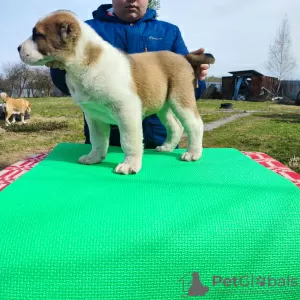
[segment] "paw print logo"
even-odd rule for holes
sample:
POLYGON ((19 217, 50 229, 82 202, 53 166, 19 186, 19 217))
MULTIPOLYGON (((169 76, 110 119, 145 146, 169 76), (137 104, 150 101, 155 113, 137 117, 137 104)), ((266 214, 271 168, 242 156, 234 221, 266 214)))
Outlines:
POLYGON ((198 296, 204 296, 208 293, 209 289, 209 287, 205 286, 200 280, 200 276, 198 272, 194 272, 190 275, 192 275, 192 284, 188 291, 185 291, 184 284, 184 278, 185 276, 178 281, 182 281, 182 288, 183 292, 187 292, 187 294, 185 295, 183 295, 183 297, 198 296))
POLYGON ((266 280, 265 282, 266 278, 264 277, 261 276, 257 277, 257 279, 256 284, 263 287, 264 286, 266 285, 266 280))

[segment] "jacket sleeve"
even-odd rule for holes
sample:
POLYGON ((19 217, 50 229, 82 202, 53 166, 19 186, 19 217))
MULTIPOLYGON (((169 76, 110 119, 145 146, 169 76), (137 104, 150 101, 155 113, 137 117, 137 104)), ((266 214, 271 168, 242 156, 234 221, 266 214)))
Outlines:
POLYGON ((182 35, 178 27, 176 26, 175 40, 173 44, 172 51, 176 53, 184 55, 189 53, 189 52, 182 37, 182 35))
POLYGON ((58 69, 56 69, 50 68, 50 72, 52 81, 55 86, 64 94, 69 96, 70 94, 69 90, 66 84, 65 75, 65 71, 58 69))
MULTIPOLYGON (((189 53, 189 52, 182 37, 182 35, 178 27, 176 27, 176 35, 172 50, 173 52, 184 55, 189 53)), ((196 100, 198 100, 204 92, 206 88, 206 82, 198 79, 198 86, 199 86, 195 91, 196 100)))

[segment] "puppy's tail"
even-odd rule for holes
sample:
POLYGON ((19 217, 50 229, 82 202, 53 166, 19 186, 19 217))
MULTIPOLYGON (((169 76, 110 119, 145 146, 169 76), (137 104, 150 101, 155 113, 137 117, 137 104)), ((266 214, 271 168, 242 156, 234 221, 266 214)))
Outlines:
POLYGON ((203 53, 198 55, 196 54, 190 53, 185 56, 185 57, 193 67, 197 67, 203 64, 213 64, 215 63, 215 59, 213 55, 208 53, 203 53))
POLYGON ((201 69, 200 68, 202 64, 213 64, 215 63, 215 59, 213 55, 208 53, 203 53, 198 55, 196 54, 190 53, 185 56, 185 57, 189 63, 190 63, 193 68, 195 76, 194 82, 194 87, 197 88, 198 88, 198 79, 200 75, 201 71, 201 69))

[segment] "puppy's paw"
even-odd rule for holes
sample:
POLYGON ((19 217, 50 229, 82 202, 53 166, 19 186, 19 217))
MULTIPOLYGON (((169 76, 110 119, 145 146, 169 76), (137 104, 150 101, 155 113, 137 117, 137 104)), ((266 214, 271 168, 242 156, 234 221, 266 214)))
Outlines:
POLYGON ((181 160, 186 161, 197 161, 202 155, 202 153, 200 152, 198 153, 194 152, 190 153, 192 152, 186 152, 182 154, 181 159, 181 160))
POLYGON ((161 152, 170 152, 174 149, 170 146, 172 145, 165 144, 167 145, 158 146, 156 147, 156 151, 161 152))
POLYGON ((136 174, 140 171, 141 167, 140 168, 137 164, 121 163, 115 168, 115 173, 120 174, 126 175, 131 174, 136 174))
POLYGON ((79 159, 79 163, 83 164, 88 165, 96 164, 101 162, 106 158, 96 153, 89 153, 91 154, 81 156, 79 159))

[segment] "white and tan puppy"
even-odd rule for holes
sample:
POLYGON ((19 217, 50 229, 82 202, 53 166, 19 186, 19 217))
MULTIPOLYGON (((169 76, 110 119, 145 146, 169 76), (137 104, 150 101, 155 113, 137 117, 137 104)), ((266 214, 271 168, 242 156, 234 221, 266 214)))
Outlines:
POLYGON ((24 125, 27 122, 24 120, 26 112, 30 113, 31 111, 31 107, 30 102, 22 98, 17 99, 9 97, 6 93, 2 92, 0 95, 1 99, 5 102, 5 111, 4 109, 5 115, 5 122, 6 126, 10 125, 12 122, 13 125, 16 121, 15 118, 15 114, 19 114, 21 117, 21 121, 24 125), (10 122, 9 120, 12 115, 13 119, 11 123, 10 122))
POLYGON ((92 149, 90 153, 79 158, 79 162, 83 164, 93 164, 100 163, 106 157, 109 144, 110 124, 119 126, 122 149, 125 155, 124 161, 117 165, 115 172, 122 174, 134 174, 139 172, 142 165, 143 144, 142 119, 153 114, 157 114, 167 130, 167 138, 164 144, 156 149, 160 151, 172 151, 179 142, 184 128, 188 135, 188 149, 180 159, 187 161, 194 161, 199 159, 202 154, 203 123, 197 109, 194 89, 200 65, 206 63, 214 63, 214 57, 209 54, 185 56, 166 51, 128 55, 120 51, 105 41, 88 25, 79 19, 72 12, 60 10, 52 13, 40 19, 33 28, 32 36, 21 44, 18 49, 22 61, 30 65, 44 65, 48 62, 55 61, 61 62, 65 66, 66 74, 66 82, 74 102, 80 106, 84 112, 89 127, 92 149))

